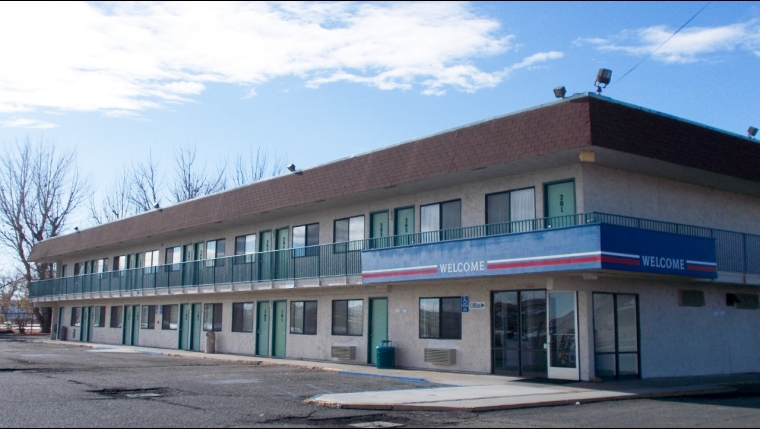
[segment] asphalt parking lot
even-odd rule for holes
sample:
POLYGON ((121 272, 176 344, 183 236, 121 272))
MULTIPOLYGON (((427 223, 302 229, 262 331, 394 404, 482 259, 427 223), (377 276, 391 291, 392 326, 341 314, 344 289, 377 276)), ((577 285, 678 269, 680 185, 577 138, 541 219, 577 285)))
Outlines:
POLYGON ((580 427, 675 426, 760 427, 760 386, 749 386, 733 395, 665 400, 632 400, 583 405, 478 413, 450 412, 383 412, 324 408, 302 401, 319 394, 383 390, 422 389, 440 386, 419 380, 363 376, 274 365, 268 366, 210 360, 164 356, 150 353, 127 353, 106 347, 93 350, 71 345, 44 344, 27 337, 0 336, 0 386, 3 393, 3 405, 0 409, 0 427, 157 427, 346 427, 361 423, 383 422, 412 427, 523 427, 527 426, 580 427))

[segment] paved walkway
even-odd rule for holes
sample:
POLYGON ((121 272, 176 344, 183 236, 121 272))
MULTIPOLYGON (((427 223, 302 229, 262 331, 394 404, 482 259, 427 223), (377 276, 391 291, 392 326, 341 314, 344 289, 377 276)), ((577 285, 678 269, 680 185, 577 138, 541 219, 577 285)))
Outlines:
POLYGON ((698 395, 714 393, 731 393, 740 384, 760 384, 760 374, 694 377, 667 378, 597 383, 583 382, 556 384, 546 380, 538 381, 514 377, 415 370, 380 370, 370 366, 337 363, 223 354, 206 354, 176 350, 141 347, 41 340, 50 344, 87 347, 91 353, 137 353, 194 358, 199 358, 258 365, 280 365, 358 375, 378 377, 388 377, 432 383, 431 388, 422 389, 364 392, 322 395, 311 398, 307 402, 330 407, 382 410, 451 411, 484 411, 545 406, 581 404, 585 403, 638 398, 656 398, 698 395))

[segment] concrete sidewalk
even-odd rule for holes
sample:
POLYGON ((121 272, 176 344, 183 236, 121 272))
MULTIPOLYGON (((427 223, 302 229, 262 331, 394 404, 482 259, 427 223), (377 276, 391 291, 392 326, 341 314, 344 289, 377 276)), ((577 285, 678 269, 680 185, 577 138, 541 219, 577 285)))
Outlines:
POLYGON ((257 365, 278 365, 364 376, 386 377, 419 382, 431 382, 430 388, 418 389, 330 394, 321 395, 311 398, 307 402, 329 407, 380 410, 451 411, 486 411, 547 406, 580 404, 594 402, 641 398, 657 398, 702 395, 733 392, 742 384, 760 384, 760 374, 671 378, 593 383, 583 382, 569 383, 553 383, 548 380, 539 381, 513 377, 418 370, 380 370, 368 365, 349 364, 237 355, 213 354, 154 348, 45 340, 39 340, 44 343, 84 347, 90 353, 132 353, 206 359, 257 365))

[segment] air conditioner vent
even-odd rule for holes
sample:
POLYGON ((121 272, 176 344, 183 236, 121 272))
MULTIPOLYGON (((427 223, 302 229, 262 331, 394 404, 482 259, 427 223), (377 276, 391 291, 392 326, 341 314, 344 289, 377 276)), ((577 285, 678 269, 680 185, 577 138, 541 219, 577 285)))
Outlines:
POLYGON ((443 349, 426 348, 424 351, 424 362, 442 365, 454 365, 456 362, 456 349, 443 349))
POLYGON ((331 358, 341 360, 355 360, 355 354, 356 346, 332 346, 331 351, 331 358))

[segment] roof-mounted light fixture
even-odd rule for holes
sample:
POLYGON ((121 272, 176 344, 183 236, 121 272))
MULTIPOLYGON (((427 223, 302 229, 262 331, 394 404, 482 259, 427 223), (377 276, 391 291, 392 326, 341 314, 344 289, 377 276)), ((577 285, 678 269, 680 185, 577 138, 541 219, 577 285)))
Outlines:
POLYGON ((594 85, 597 87, 597 94, 601 94, 603 88, 610 84, 612 72, 611 70, 602 68, 603 69, 599 69, 594 85))
POLYGON ((751 126, 750 126, 748 130, 748 137, 750 138, 755 138, 758 132, 758 128, 751 126))
POLYGON ((564 98, 566 94, 566 88, 563 86, 559 86, 555 88, 554 89, 553 91, 556 98, 564 98))
POLYGON ((77 233, 78 233, 80 232, 78 227, 74 227, 74 231, 77 233))

